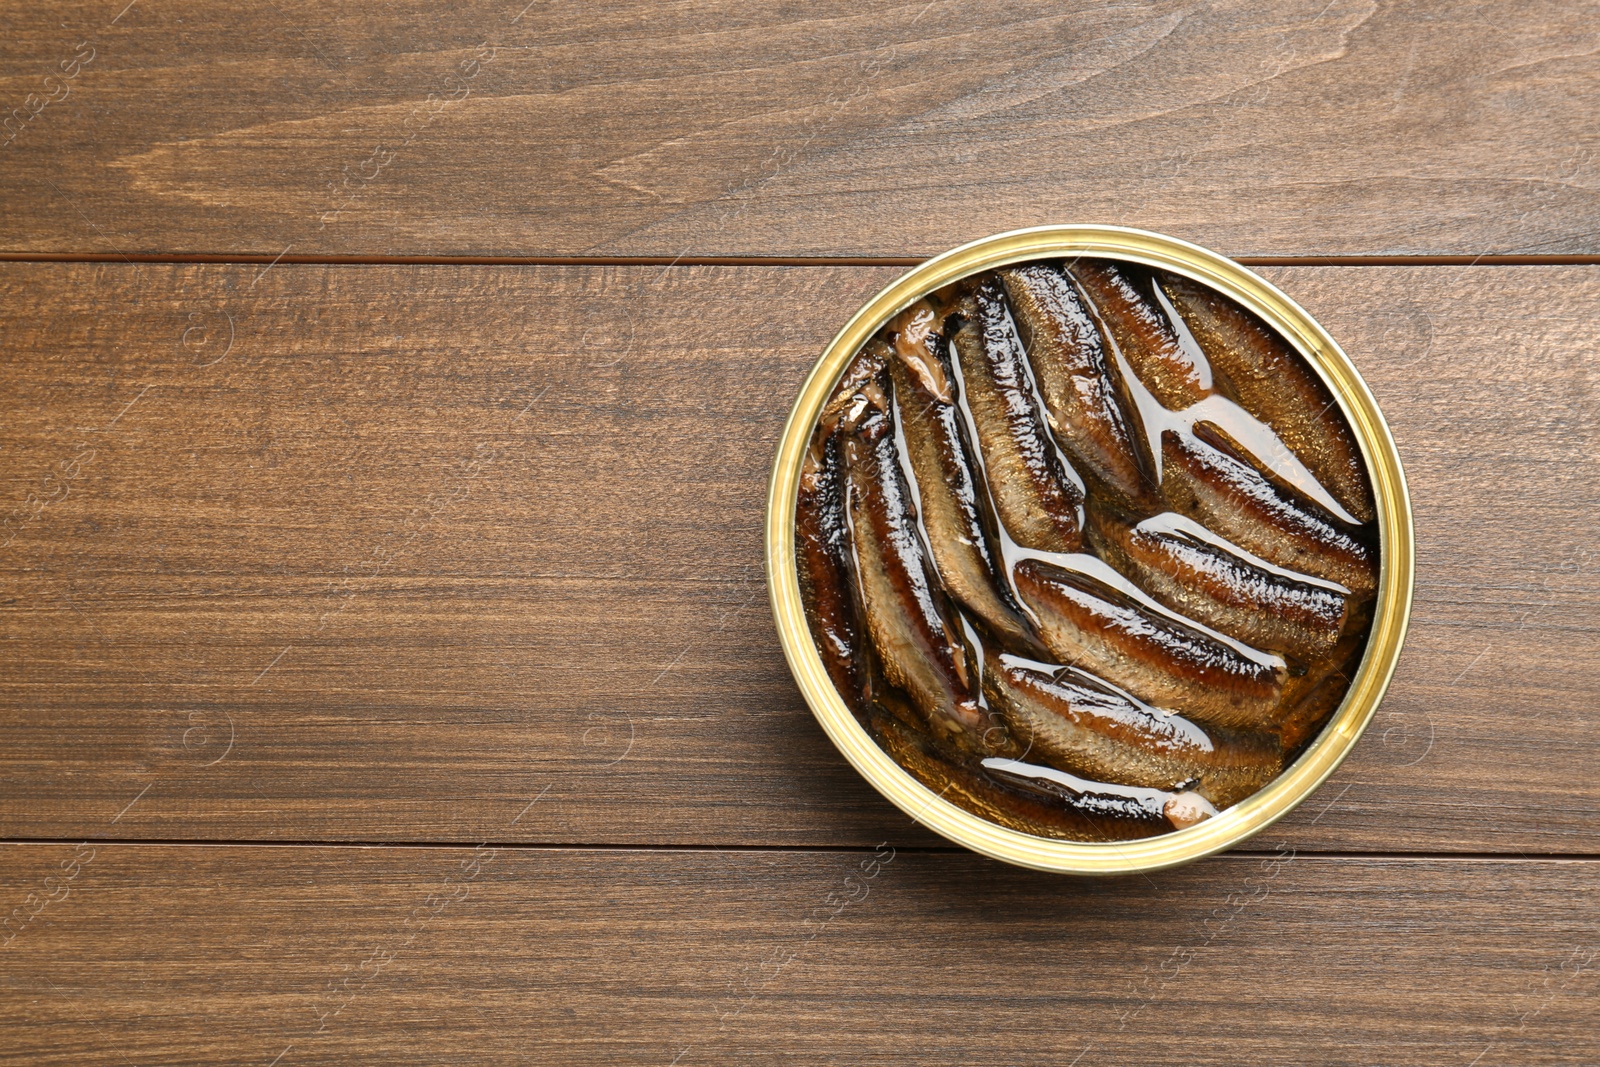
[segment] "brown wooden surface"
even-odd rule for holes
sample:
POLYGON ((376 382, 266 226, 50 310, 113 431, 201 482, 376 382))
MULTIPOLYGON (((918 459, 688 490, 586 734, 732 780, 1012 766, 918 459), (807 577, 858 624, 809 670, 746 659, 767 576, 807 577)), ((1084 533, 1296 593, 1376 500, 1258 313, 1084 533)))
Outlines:
POLYGON ((113 1044, 126 1064, 508 1063, 641 1064, 795 1063, 1132 1065, 1343 1064, 1592 1064, 1600 1052, 1594 1005, 1600 978, 1595 862, 1437 859, 1336 860, 1276 852, 1234 856, 1148 877, 1084 883, 1004 867, 967 853, 389 849, 100 845, 92 854, 62 843, 0 850, 0 887, 8 899, 36 889, 77 855, 76 876, 10 943, 0 984, 1 1062, 80 1064, 113 1044))
MULTIPOLYGON (((829 332, 895 272, 884 268, 314 267, 11 264, 0 268, 0 301, 9 307, 4 500, 49 499, 0 557, 9 670, 0 685, 0 833, 16 836, 840 845, 923 840, 837 757, 798 698, 775 643, 760 568, 763 485, 787 405, 829 332), (74 479, 57 468, 82 453, 74 479)), ((1359 748, 1327 789, 1275 833, 1300 848, 1600 853, 1600 781, 1574 770, 1600 762, 1599 582, 1589 517, 1600 504, 1591 331, 1600 317, 1600 270, 1584 267, 1316 268, 1267 271, 1350 347, 1391 422, 1413 485, 1420 548, 1415 622, 1391 696, 1359 748), (1564 298, 1532 319, 1525 312, 1553 290, 1564 298)))
POLYGON ((737 3, 574 5, 514 0, 325 4, 288 0, 172 5, 146 0, 63 0, 8 8, 0 53, 0 103, 28 111, 55 95, 0 153, 0 251, 545 255, 916 255, 1015 226, 1068 221, 1120 222, 1170 232, 1232 254, 1600 253, 1600 152, 1592 106, 1600 87, 1600 6, 1592 0, 1379 4, 1374 0, 1098 3, 737 3), (63 61, 93 53, 70 81, 44 84, 63 61))
POLYGON ((0 259, 0 358, 0 1062, 95 1064, 511 1063, 1418 1064, 1589 1064, 1600 1058, 1596 901, 1600 668, 1596 323, 1600 321, 1600 5, 1585 3, 1024 3, 563 5, 49 0, 0 16, 0 259), (764 481, 783 418, 805 369, 840 323, 900 268, 828 265, 816 257, 906 260, 1008 227, 1074 220, 1146 225, 1238 255, 1300 261, 1263 269, 1345 343, 1391 421, 1412 486, 1420 558, 1414 622, 1393 688, 1356 752, 1321 792, 1245 850, 1178 871, 1093 884, 1008 869, 949 846, 890 808, 842 762, 806 712, 776 650, 759 560, 764 481), (711 266, 716 256, 777 258, 794 266, 711 266))

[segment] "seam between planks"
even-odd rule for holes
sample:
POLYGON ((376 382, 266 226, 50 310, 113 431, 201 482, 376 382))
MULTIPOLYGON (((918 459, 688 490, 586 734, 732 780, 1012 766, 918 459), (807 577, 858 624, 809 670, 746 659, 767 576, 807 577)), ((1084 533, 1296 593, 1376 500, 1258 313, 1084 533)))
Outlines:
MULTIPOLYGON (((0 837, 0 846, 67 845, 82 843, 144 847, 245 847, 433 850, 487 847, 511 851, 544 852, 782 853, 832 854, 869 853, 882 846, 864 845, 632 843, 537 843, 458 840, 452 841, 319 840, 311 839, 277 840, 160 838, 85 837, 0 837)), ((1402 861, 1547 862, 1600 863, 1600 853, 1543 853, 1476 851, 1402 851, 1293 849, 1296 857, 1329 860, 1402 861)), ((959 856, 969 851, 959 846, 905 846, 896 846, 897 853, 959 856)), ((1236 849, 1208 858, 1279 856, 1281 849, 1236 849)))
MULTIPOLYGON (((501 256, 193 254, 122 253, 52 253, 0 252, 0 262, 41 263, 227 264, 537 266, 638 266, 913 267, 931 257, 613 256, 501 256)), ((1445 266, 1533 266, 1600 265, 1600 255, 1483 255, 1382 256, 1236 256, 1235 261, 1246 266, 1364 266, 1387 267, 1445 266)))

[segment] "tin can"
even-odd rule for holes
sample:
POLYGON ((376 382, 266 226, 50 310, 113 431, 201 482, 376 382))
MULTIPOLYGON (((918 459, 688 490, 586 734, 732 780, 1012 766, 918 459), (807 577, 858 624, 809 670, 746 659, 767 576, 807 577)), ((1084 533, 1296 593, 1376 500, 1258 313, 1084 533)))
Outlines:
POLYGON ((779 636, 792 673, 815 717, 846 759, 888 799, 913 819, 951 840, 993 858, 1035 869, 1083 875, 1119 875, 1174 867, 1229 848, 1257 834, 1300 804, 1327 779, 1354 747, 1386 691, 1401 650, 1411 606, 1414 566, 1413 520, 1402 467, 1391 434, 1367 386, 1337 342, 1302 308, 1270 283, 1225 256, 1162 234, 1113 226, 1067 225, 1039 227, 999 234, 955 248, 916 267, 877 294, 836 334, 807 378, 785 426, 769 484, 765 548, 770 597, 779 636), (799 586, 795 538, 796 501, 804 453, 825 402, 850 360, 887 321, 923 296, 971 274, 1025 261, 1082 256, 1119 260, 1180 274, 1224 294, 1260 317, 1296 349, 1327 385, 1342 410, 1363 454, 1376 503, 1380 558, 1378 587, 1366 651, 1341 705, 1298 759, 1265 788, 1212 818, 1184 829, 1134 841, 1080 842, 1044 838, 1002 827, 940 798, 899 766, 860 725, 828 677, 809 630, 799 586))

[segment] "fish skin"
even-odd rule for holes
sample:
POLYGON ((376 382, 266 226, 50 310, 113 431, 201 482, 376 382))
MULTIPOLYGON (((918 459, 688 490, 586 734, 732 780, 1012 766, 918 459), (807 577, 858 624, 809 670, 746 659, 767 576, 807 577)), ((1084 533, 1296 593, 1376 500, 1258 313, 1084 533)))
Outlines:
POLYGON ((1140 416, 1115 361, 1106 352, 1104 339, 1076 287, 1061 270, 1047 264, 1034 263, 999 271, 1056 440, 1081 472, 1132 509, 1141 510, 1154 506, 1157 499, 1154 470, 1140 416))
POLYGON ((1260 662, 1177 619, 1151 611, 1098 580, 1039 560, 1025 559, 1014 570, 1016 588, 1038 622, 1042 640, 1058 659, 1106 680, 1150 704, 1174 710, 1204 724, 1230 728, 1263 728, 1272 725, 1287 674, 1285 663, 1274 655, 1260 662))
POLYGON ((1075 552, 1082 545, 1078 511, 1083 496, 1066 472, 1033 397, 1023 347, 1012 325, 999 280, 988 274, 956 300, 951 318, 952 336, 992 500, 1001 523, 1017 544, 1042 551, 1075 552))
POLYGON ((970 765, 959 753, 942 748, 881 709, 873 708, 868 713, 867 730, 874 740, 896 763, 934 793, 985 819, 1017 831, 1047 838, 1080 841, 1126 841, 1171 831, 1175 826, 1160 813, 1141 809, 1138 805, 1096 794, 1076 796, 999 781, 981 769, 970 765))
MULTIPOLYGON (((825 402, 819 418, 820 437, 829 434, 848 416, 852 408, 859 407, 863 390, 881 382, 893 353, 887 339, 880 334, 869 340, 845 368, 833 392, 825 402)), ((814 435, 814 443, 819 435, 814 435)))
POLYGON ((1037 646, 1037 639, 1001 576, 992 517, 987 514, 987 492, 973 469, 954 380, 949 370, 947 342, 937 331, 938 319, 932 307, 922 300, 897 319, 892 333, 894 357, 890 362, 901 432, 916 481, 922 522, 936 569, 946 589, 1004 640, 1027 646, 1037 646))
POLYGON ((988 725, 974 691, 965 647, 954 610, 936 579, 917 528, 914 506, 898 462, 885 374, 857 394, 858 400, 843 423, 849 483, 847 506, 857 563, 855 570, 861 617, 889 682, 905 690, 934 731, 974 743, 988 725))
POLYGON ((838 427, 849 404, 862 387, 883 373, 890 351, 882 339, 873 339, 849 363, 824 407, 803 459, 796 506, 796 561, 801 595, 815 645, 831 680, 848 705, 856 703, 863 695, 869 679, 859 653, 860 621, 855 598, 851 540, 845 508, 846 475, 843 432, 838 427))
POLYGON ((1192 434, 1162 433, 1163 493, 1171 507, 1255 555, 1275 565, 1343 585, 1356 597, 1369 596, 1376 588, 1378 564, 1376 550, 1319 507, 1263 475, 1228 436, 1209 423, 1200 422, 1192 434))
POLYGON ((1295 752, 1320 731, 1341 702, 1348 688, 1348 679, 1330 674, 1313 686, 1287 707, 1285 717, 1278 727, 1278 734, 1282 748, 1286 754, 1295 752))
POLYGON ((1270 427, 1336 501, 1361 523, 1375 520, 1375 505, 1359 447, 1327 388, 1298 353, 1255 316, 1218 293, 1179 275, 1165 274, 1158 281, 1208 358, 1214 374, 1239 403, 1270 427))
POLYGON ((1264 569, 1216 545, 1183 533, 1159 528, 1150 521, 1137 523, 1106 508, 1090 507, 1086 534, 1097 555, 1165 607, 1259 649, 1281 652, 1304 662, 1332 653, 1351 614, 1347 594, 1264 569))
POLYGON ((1159 403, 1173 411, 1182 411, 1214 392, 1208 367, 1202 368, 1180 340, 1176 330, 1164 311, 1123 269, 1110 262, 1098 260, 1076 260, 1066 267, 1133 371, 1159 403))
POLYGON ((1283 714, 1276 728, 1285 753, 1293 753, 1323 728, 1328 718, 1342 702, 1365 654, 1369 635, 1366 625, 1361 625, 1348 632, 1331 653, 1308 667, 1307 672, 1286 687, 1283 714))
POLYGON ((854 579, 851 573, 849 535, 845 511, 843 441, 837 429, 810 448, 803 462, 796 508, 796 551, 801 594, 815 645, 831 680, 848 704, 862 692, 864 679, 856 652, 859 626, 851 591, 854 579))
POLYGON ((1060 667, 1053 674, 1006 661, 992 652, 985 660, 984 691, 991 705, 1000 709, 1018 742, 1032 745, 1032 756, 1075 775, 1116 784, 1178 790, 1188 785, 1219 809, 1238 802, 1266 785, 1281 769, 1278 746, 1262 735, 1234 735, 1206 729, 1174 713, 1166 713, 1139 703, 1087 673, 1072 667, 1060 667))
POLYGON ((990 778, 1022 792, 1049 799, 1066 806, 1074 813, 1091 817, 1101 826, 1108 822, 1118 826, 1154 826, 1139 836, 1179 829, 1217 813, 1209 802, 1191 792, 1176 794, 1152 790, 1153 796, 1133 797, 1110 790, 1079 790, 1056 782, 1011 771, 985 767, 984 772, 990 778), (1211 809, 1199 817, 1186 821, 1174 816, 1174 809, 1179 807, 1193 810, 1197 807, 1211 809))

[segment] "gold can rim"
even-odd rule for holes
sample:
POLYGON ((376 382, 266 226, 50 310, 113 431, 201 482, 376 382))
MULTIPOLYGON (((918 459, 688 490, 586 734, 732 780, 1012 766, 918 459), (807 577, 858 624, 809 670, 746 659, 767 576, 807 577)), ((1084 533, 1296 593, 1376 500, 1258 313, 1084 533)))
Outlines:
POLYGON ((1081 875, 1116 875, 1153 871, 1187 863, 1232 847, 1272 825, 1314 792, 1346 758, 1370 721, 1392 678, 1409 620, 1414 578, 1414 529, 1405 478, 1393 438, 1373 396, 1348 356, 1317 321, 1281 290, 1238 263, 1200 246, 1158 233, 1108 225, 1051 225, 1006 232, 970 242, 923 262, 887 286, 861 308, 833 338, 806 379, 783 430, 768 488, 765 552, 771 606, 785 657, 808 706, 833 743, 862 776, 908 816, 944 837, 987 856, 1028 868, 1081 875), (812 640, 799 590, 794 524, 802 459, 823 405, 849 360, 884 323, 923 295, 971 274, 1026 260, 1077 256, 1113 258, 1168 270, 1214 288, 1260 316, 1296 348, 1329 387, 1357 438, 1372 482, 1379 525, 1380 573, 1372 627, 1365 655, 1340 707, 1300 758, 1268 786, 1213 818, 1184 829, 1134 841, 1082 842, 1043 838, 1002 827, 943 799, 904 770, 871 739, 834 688, 812 640))

